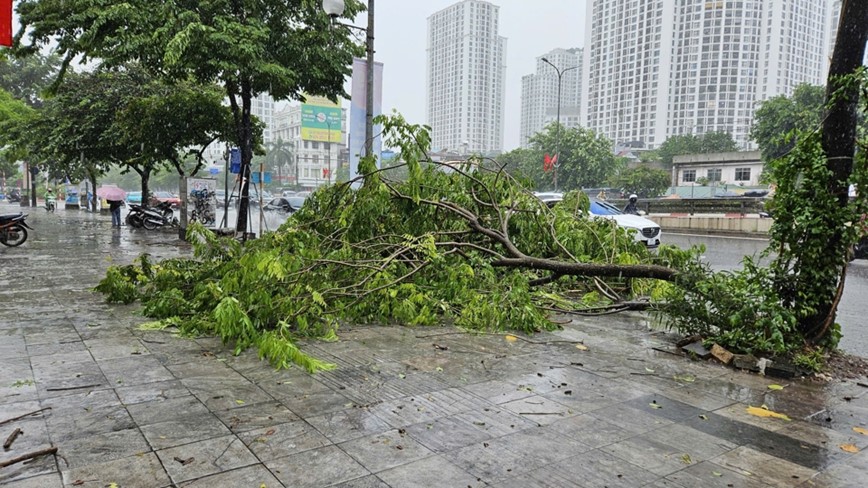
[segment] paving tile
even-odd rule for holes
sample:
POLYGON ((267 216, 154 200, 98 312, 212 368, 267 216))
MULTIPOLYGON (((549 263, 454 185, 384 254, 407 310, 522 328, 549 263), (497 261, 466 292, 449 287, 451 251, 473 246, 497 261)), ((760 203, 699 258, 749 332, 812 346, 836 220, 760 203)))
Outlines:
POLYGON ((160 363, 158 359, 149 355, 122 357, 114 359, 106 359, 98 362, 100 368, 110 384, 119 387, 132 386, 149 383, 174 380, 174 375, 160 363))
POLYGON ((130 428, 118 431, 102 433, 84 437, 76 437, 74 441, 64 442, 61 453, 66 462, 63 467, 75 468, 114 460, 148 452, 151 450, 145 438, 137 428, 130 428))
POLYGON ((170 417, 172 420, 139 427, 153 449, 159 450, 230 434, 230 432, 220 420, 212 414, 201 414, 196 416, 170 417))
POLYGON ((616 457, 598 450, 593 450, 533 471, 529 474, 529 478, 538 481, 540 486, 573 486, 585 488, 630 488, 645 485, 657 479, 657 475, 616 457))
POLYGON ((54 474, 47 474, 18 480, 2 484, 6 488, 62 488, 63 486, 61 477, 59 473, 54 474))
POLYGON ((676 482, 685 487, 731 488, 735 487, 746 488, 765 488, 769 486, 755 477, 738 472, 708 461, 704 461, 668 475, 666 479, 676 482))
POLYGON ((251 451, 262 461, 267 461, 301 452, 315 449, 332 444, 329 440, 306 422, 300 420, 240 433, 237 435, 251 451))
POLYGON ((209 414, 209 409, 195 397, 191 395, 142 403, 127 405, 127 409, 132 417, 139 426, 145 426, 167 421, 165 420, 179 417, 205 415, 209 414))
POLYGON ((562 419, 567 418, 581 414, 581 411, 575 411, 566 405, 554 401, 542 396, 534 396, 506 403, 500 405, 501 408, 510 411, 523 418, 541 425, 548 425, 562 419))
POLYGON ((36 356, 47 356, 77 352, 86 351, 85 343, 81 340, 74 340, 72 341, 47 343, 31 345, 26 348, 26 354, 31 357, 36 356))
POLYGON ((698 455, 692 455, 684 450, 667 444, 659 440, 652 433, 634 437, 602 447, 599 450, 610 454, 653 473, 659 476, 664 476, 678 471, 690 465, 704 459, 698 459, 698 455))
POLYGON ((485 443, 480 443, 444 453, 443 457, 450 461, 461 469, 489 484, 528 473, 541 467, 540 465, 526 462, 523 455, 517 453, 510 449, 503 443, 493 441, 485 443))
POLYGON ((813 477, 818 471, 795 464, 748 447, 743 446, 711 460, 713 462, 741 474, 748 475, 771 486, 782 487, 788 487, 813 477))
POLYGON ((392 488, 426 488, 438 486, 471 487, 471 488, 485 486, 482 482, 478 481, 476 477, 465 471, 441 456, 431 456, 378 473, 377 476, 392 488))
POLYGON ((316 488, 335 485, 368 475, 368 471, 343 451, 335 446, 327 446, 264 462, 266 466, 285 486, 296 488, 316 488))
POLYGON ((53 411, 46 421, 52 441, 59 444, 74 439, 135 428, 135 423, 125 408, 119 405, 88 408, 77 411, 61 410, 53 411))
MULTIPOLYGON (((48 455, 46 456, 41 456, 25 463, 18 463, 0 469, 0 486, 4 486, 15 481, 22 481, 29 478, 42 478, 51 479, 51 476, 42 476, 45 475, 51 475, 56 476, 58 469, 55 455, 48 455)), ((0 453, 0 460, 7 460, 23 454, 16 451, 14 455, 11 451, 0 453)), ((40 449, 51 447, 47 439, 40 445, 40 449)))
POLYGON ((651 430, 655 430, 672 423, 669 419, 655 415, 651 412, 652 408, 649 406, 643 410, 626 406, 622 404, 616 404, 614 406, 593 411, 588 414, 593 417, 616 425, 624 430, 638 434, 642 434, 651 430))
POLYGON ((391 429, 390 425, 365 408, 347 408, 342 410, 304 419, 334 443, 339 443, 373 434, 378 434, 391 429))
POLYGON ((415 440, 403 430, 391 430, 386 432, 360 438, 342 443, 339 447, 372 473, 375 473, 420 459, 431 455, 433 452, 415 440))
POLYGON ((297 421, 300 418, 293 413, 283 405, 272 401, 270 402, 247 405, 225 410, 212 411, 233 433, 237 433, 274 426, 275 425, 297 421))
POLYGON ((182 397, 191 395, 188 389, 181 384, 180 380, 173 379, 173 380, 153 382, 130 386, 115 388, 116 393, 123 404, 128 405, 182 397))
POLYGON ((502 404, 536 395, 535 393, 510 382, 499 380, 492 380, 461 387, 462 389, 474 394, 495 404, 502 404))
POLYGON ((241 440, 232 435, 196 442, 173 448, 157 451, 158 456, 173 482, 179 483, 242 467, 260 463, 258 459, 245 447, 241 440))
POLYGON ((617 425, 586 414, 558 420, 544 427, 546 429, 569 438, 574 439, 591 448, 596 448, 617 442, 636 435, 636 433, 622 428, 617 425))
POLYGON ((333 485, 329 488, 390 488, 390 486, 385 483, 375 475, 369 475, 333 485))
POLYGON ((273 402, 274 398, 268 394, 263 390, 251 382, 245 381, 246 382, 232 384, 225 387, 202 389, 190 385, 190 391, 194 395, 211 410, 220 410, 237 409, 249 404, 273 402))
POLYGON ((204 477, 192 481, 181 483, 181 488, 214 488, 245 487, 258 488, 264 485, 268 488, 277 487, 282 485, 267 468, 260 464, 235 469, 204 477))
POLYGON ((126 337, 108 338, 92 339, 84 341, 87 348, 91 353, 94 358, 98 361, 110 359, 128 358, 132 355, 138 355, 147 354, 148 350, 140 340, 131 335, 128 331, 123 331, 126 337))
POLYGON ((72 485, 80 480, 84 482, 74 486, 82 486, 88 488, 105 487, 114 482, 120 487, 162 487, 170 484, 170 480, 155 453, 150 452, 140 455, 136 455, 103 463, 89 465, 71 469, 62 470, 64 485, 72 485))

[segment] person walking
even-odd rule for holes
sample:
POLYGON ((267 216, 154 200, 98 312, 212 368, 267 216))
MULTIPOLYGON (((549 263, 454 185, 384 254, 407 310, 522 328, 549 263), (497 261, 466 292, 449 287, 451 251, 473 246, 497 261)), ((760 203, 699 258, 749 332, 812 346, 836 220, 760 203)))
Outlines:
POLYGON ((117 228, 121 227, 121 208, 124 204, 124 202, 120 200, 109 200, 108 202, 110 210, 112 217, 112 226, 117 228))

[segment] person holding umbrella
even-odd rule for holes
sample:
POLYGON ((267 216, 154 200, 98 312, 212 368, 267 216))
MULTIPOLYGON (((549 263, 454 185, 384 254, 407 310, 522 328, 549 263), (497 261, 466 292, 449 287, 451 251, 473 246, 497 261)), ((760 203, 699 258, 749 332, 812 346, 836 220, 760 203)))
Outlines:
POLYGON ((121 224, 121 216, 120 209, 125 204, 126 194, 123 190, 116 186, 112 185, 107 185, 97 189, 97 196, 103 198, 108 202, 112 217, 112 227, 120 228, 121 224))

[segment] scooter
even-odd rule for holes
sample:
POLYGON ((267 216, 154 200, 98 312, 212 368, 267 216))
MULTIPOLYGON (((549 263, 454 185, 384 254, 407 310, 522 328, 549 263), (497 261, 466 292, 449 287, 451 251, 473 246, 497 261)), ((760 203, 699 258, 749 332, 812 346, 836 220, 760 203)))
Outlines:
POLYGON ((46 211, 50 213, 54 213, 56 209, 56 197, 46 195, 45 200, 45 207, 46 211))
POLYGON ((14 189, 9 193, 8 198, 9 203, 14 203, 22 201, 21 200, 21 195, 19 190, 18 189, 14 189))
POLYGON ((32 229, 24 222, 28 214, 18 213, 12 214, 0 215, 0 243, 10 247, 16 247, 22 244, 26 241, 28 236, 27 229, 32 229))

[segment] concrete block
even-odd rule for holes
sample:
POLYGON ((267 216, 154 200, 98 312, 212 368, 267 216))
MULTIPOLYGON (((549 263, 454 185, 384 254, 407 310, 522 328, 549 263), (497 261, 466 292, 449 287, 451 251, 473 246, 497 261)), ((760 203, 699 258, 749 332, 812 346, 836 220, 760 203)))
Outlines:
POLYGON ((710 351, 712 356, 724 364, 729 364, 733 361, 734 354, 730 352, 724 348, 714 343, 710 351))
POLYGON ((737 354, 733 356, 732 365, 739 369, 744 369, 756 372, 760 370, 757 365, 758 359, 754 356, 750 354, 737 354))
POLYGON ((711 356, 711 352, 703 346, 701 341, 697 341, 682 347, 682 350, 689 354, 694 355, 700 359, 706 359, 711 356))

